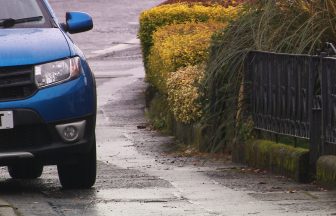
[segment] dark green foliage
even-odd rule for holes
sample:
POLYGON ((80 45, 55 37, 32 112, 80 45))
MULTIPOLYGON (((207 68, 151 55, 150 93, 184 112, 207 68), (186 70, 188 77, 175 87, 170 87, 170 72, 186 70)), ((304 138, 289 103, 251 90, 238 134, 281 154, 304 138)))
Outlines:
MULTIPOLYGON (((208 63, 206 77, 206 95, 205 99, 206 107, 206 115, 203 122, 208 128, 210 140, 208 144, 210 151, 221 151, 228 147, 232 149, 235 143, 242 142, 242 138, 238 133, 242 128, 248 114, 245 109, 244 101, 245 95, 242 94, 242 85, 244 82, 244 59, 249 51, 254 50, 307 54, 314 54, 318 48, 322 47, 325 41, 334 42, 336 38, 333 28, 336 26, 335 17, 330 9, 327 5, 317 0, 310 4, 303 0, 295 1, 259 1, 255 4, 246 6, 244 12, 236 21, 232 21, 228 27, 213 37, 213 41, 211 49, 210 59, 208 63)), ((336 3, 329 3, 335 6, 336 3)))

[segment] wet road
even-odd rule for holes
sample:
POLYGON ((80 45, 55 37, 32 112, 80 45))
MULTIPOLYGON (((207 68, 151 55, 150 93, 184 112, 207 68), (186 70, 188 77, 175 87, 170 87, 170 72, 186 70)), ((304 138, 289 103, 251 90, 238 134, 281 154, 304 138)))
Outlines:
POLYGON ((147 0, 50 0, 59 17, 63 17, 66 11, 76 10, 87 11, 94 17, 95 27, 94 31, 72 36, 89 58, 90 64, 97 78, 98 90, 97 144, 98 150, 98 173, 96 186, 89 190, 81 190, 65 191, 61 189, 55 167, 45 167, 42 177, 37 180, 28 181, 10 180, 5 168, 2 168, 0 183, 0 195, 11 203, 24 216, 65 216, 148 215, 191 215, 195 216, 218 215, 331 215, 336 212, 336 193, 320 191, 318 187, 309 185, 299 185, 285 179, 272 176, 238 172, 242 167, 233 164, 211 163, 200 163, 196 160, 180 158, 163 154, 169 144, 174 141, 171 137, 167 137, 150 130, 139 130, 136 126, 145 124, 144 111, 144 74, 139 43, 136 39, 138 14, 144 9, 159 3, 161 1, 147 0))

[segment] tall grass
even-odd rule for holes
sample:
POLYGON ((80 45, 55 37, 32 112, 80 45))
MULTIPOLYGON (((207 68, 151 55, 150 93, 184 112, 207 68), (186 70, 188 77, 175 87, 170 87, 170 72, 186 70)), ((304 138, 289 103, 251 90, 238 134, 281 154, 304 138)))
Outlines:
POLYGON ((242 118, 237 112, 242 109, 238 105, 239 94, 243 82, 244 64, 244 60, 247 54, 250 50, 256 50, 303 54, 315 54, 317 49, 323 47, 324 42, 335 42, 336 38, 336 0, 257 0, 253 3, 246 5, 240 18, 230 23, 228 27, 220 33, 214 36, 211 49, 210 60, 208 63, 205 83, 206 89, 206 115, 203 120, 205 125, 208 125, 209 150, 214 152, 229 148, 230 149, 234 148, 235 143, 241 142, 243 128, 246 120, 242 118))

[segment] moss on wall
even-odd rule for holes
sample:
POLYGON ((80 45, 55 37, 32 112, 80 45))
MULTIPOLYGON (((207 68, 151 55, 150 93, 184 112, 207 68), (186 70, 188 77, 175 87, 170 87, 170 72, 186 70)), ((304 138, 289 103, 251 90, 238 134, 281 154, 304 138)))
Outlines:
POLYGON ((270 170, 277 173, 291 177, 298 181, 304 181, 308 180, 309 172, 309 166, 306 165, 309 163, 309 151, 305 149, 301 148, 295 148, 287 145, 276 143, 271 141, 263 140, 254 140, 246 143, 245 148, 245 155, 246 163, 252 166, 256 167, 270 170))
POLYGON ((323 156, 318 159, 316 173, 317 181, 324 185, 336 188, 336 156, 330 155, 328 156, 323 156))

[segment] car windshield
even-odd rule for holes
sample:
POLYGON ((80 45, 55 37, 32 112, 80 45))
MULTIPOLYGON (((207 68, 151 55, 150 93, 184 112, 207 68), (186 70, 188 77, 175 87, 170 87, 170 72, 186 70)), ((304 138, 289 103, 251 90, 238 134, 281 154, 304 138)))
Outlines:
POLYGON ((16 28, 39 27, 45 27, 46 21, 45 15, 42 8, 40 3, 36 0, 0 0, 0 28, 16 28))

